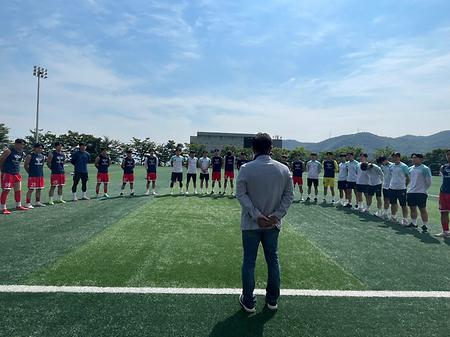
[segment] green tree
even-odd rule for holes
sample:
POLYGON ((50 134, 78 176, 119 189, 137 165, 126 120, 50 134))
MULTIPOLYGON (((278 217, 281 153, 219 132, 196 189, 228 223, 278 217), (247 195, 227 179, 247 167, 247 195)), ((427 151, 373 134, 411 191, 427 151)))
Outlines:
POLYGON ((433 175, 439 175, 440 173, 440 169, 443 164, 447 163, 446 156, 447 149, 435 149, 430 152, 426 153, 424 161, 424 164, 428 166, 432 172, 433 175))
POLYGON ((388 146, 385 146, 387 147, 381 148, 376 149, 375 154, 375 158, 381 157, 382 156, 386 156, 387 158, 391 157, 392 153, 396 152, 394 151, 396 150, 388 146))
POLYGON ((142 162, 147 153, 152 149, 156 149, 156 144, 147 137, 147 138, 141 140, 141 139, 133 137, 131 143, 131 147, 138 156, 142 162))
POLYGON ((207 151, 206 145, 202 144, 192 143, 194 144, 186 143, 185 144, 185 148, 187 152, 190 152, 192 149, 198 157, 202 156, 204 151, 207 151))
POLYGON ((9 133, 9 129, 4 123, 0 123, 0 145, 1 147, 6 146, 9 144, 9 139, 8 137, 9 133))

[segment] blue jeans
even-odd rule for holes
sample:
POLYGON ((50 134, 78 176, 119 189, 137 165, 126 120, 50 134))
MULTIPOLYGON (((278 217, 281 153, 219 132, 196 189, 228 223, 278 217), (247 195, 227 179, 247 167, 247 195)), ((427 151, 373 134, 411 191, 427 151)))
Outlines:
POLYGON ((243 301, 246 306, 253 307, 256 302, 256 298, 253 293, 254 292, 255 284, 254 273, 259 244, 262 243, 263 248, 268 270, 268 278, 266 290, 266 302, 271 303, 277 302, 280 295, 280 271, 278 255, 278 243, 279 229, 275 228, 274 229, 264 230, 246 230, 242 231, 243 252, 244 250, 242 269, 243 301))

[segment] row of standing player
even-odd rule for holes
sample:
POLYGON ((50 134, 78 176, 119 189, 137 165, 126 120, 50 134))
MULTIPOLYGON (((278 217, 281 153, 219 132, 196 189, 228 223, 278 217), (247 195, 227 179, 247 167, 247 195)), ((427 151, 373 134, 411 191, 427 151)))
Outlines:
MULTIPOLYGON (((32 153, 25 157, 24 167, 28 175, 28 188, 25 206, 21 202, 22 177, 20 173, 20 164, 24 158, 24 151, 25 140, 17 139, 11 149, 6 149, 0 157, 1 181, 2 192, 0 203, 2 214, 11 214, 6 205, 7 197, 11 189, 15 190, 16 210, 27 210, 32 208, 46 206, 41 201, 41 192, 45 185, 43 169, 46 163, 51 171, 49 198, 48 204, 52 205, 56 202, 65 203, 63 199, 63 188, 66 182, 65 168, 66 156, 62 150, 63 144, 56 142, 54 150, 45 157, 42 144, 34 144, 32 153), (31 205, 31 198, 35 191, 35 205, 31 205), (54 201, 55 189, 59 197, 54 201)), ((205 180, 205 194, 208 188, 209 170, 212 166, 212 194, 214 190, 214 184, 217 180, 220 189, 221 187, 221 169, 225 165, 225 173, 224 194, 226 189, 227 181, 230 180, 231 190, 233 194, 234 167, 240 168, 246 161, 243 153, 237 161, 230 152, 223 158, 219 156, 219 150, 214 151, 214 155, 211 160, 205 151, 201 159, 197 159, 192 151, 187 161, 181 155, 181 150, 177 149, 175 154, 170 161, 173 167, 171 182, 171 189, 178 180, 182 188, 182 168, 186 165, 188 169, 186 192, 187 193, 191 179, 194 185, 194 193, 197 193, 196 185, 197 167, 201 170, 200 176, 202 193, 205 180)), ((79 142, 79 150, 72 155, 71 162, 74 166, 73 182, 72 189, 73 200, 77 202, 77 186, 81 180, 82 186, 82 200, 88 200, 87 190, 88 172, 87 166, 90 160, 90 155, 86 150, 86 144, 79 142)), ((101 149, 101 154, 94 160, 97 171, 96 197, 99 196, 101 184, 103 184, 104 197, 109 197, 108 192, 109 175, 108 171, 111 161, 106 149, 101 149)), ((128 150, 121 164, 124 173, 120 195, 123 195, 126 184, 130 185, 130 195, 134 195, 134 170, 136 163, 132 155, 132 151, 128 150)), ((147 186, 146 195, 150 195, 150 184, 152 187, 152 194, 156 194, 157 167, 159 166, 159 160, 152 150, 150 154, 146 157, 144 165, 147 171, 147 186)))
MULTIPOLYGON (((341 154, 339 165, 333 158, 333 153, 328 151, 326 160, 321 164, 317 159, 317 154, 311 154, 311 160, 305 165, 298 156, 291 165, 293 176, 294 187, 298 184, 302 202, 303 200, 303 181, 302 176, 304 171, 308 172, 308 196, 306 200, 310 200, 311 188, 314 184, 315 192, 314 201, 317 203, 319 179, 319 175, 323 169, 324 202, 327 202, 327 193, 330 188, 334 204, 368 213, 376 196, 377 210, 374 215, 395 221, 411 228, 417 228, 418 210, 421 216, 422 224, 421 228, 424 233, 429 231, 429 218, 427 210, 428 191, 432 182, 431 170, 423 162, 424 155, 415 153, 411 157, 414 166, 409 167, 401 161, 401 154, 397 152, 392 154, 392 162, 385 156, 377 158, 376 163, 368 162, 368 155, 364 153, 360 155, 360 162, 356 161, 353 153, 341 154), (335 178, 338 174, 338 185, 340 200, 335 201, 335 178), (352 195, 354 191, 356 202, 354 209, 352 205, 352 195), (399 204, 402 210, 402 217, 397 219, 399 204), (408 222, 408 207, 412 214, 408 222)), ((439 207, 441 214, 441 223, 444 231, 437 236, 444 237, 450 237, 448 229, 448 220, 450 209, 450 149, 446 156, 448 164, 442 166, 440 171, 443 178, 439 198, 439 207)))

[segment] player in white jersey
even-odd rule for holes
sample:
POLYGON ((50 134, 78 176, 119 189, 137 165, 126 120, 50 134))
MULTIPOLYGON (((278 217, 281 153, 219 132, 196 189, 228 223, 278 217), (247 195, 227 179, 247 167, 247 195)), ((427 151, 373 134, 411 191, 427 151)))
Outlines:
POLYGON ((338 187, 340 198, 335 204, 345 206, 348 202, 347 198, 346 197, 347 181, 348 171, 346 160, 346 155, 341 153, 340 158, 339 168, 338 179, 338 187))
POLYGON ((383 218, 388 219, 390 218, 390 193, 389 195, 390 190, 389 190, 391 178, 391 168, 394 164, 388 160, 386 156, 380 156, 377 160, 377 162, 380 166, 383 172, 383 187, 382 185, 383 193, 383 203, 384 207, 382 215, 383 218))
POLYGON ((425 233, 429 231, 429 218, 426 205, 427 205, 428 189, 430 188, 432 181, 432 176, 430 168, 422 164, 424 156, 421 154, 412 154, 411 159, 412 157, 413 166, 409 168, 411 181, 407 195, 407 202, 410 209, 411 217, 411 221, 408 227, 414 228, 418 228, 417 221, 418 215, 417 208, 419 208, 422 221, 422 232, 425 233))
POLYGON ((391 210, 391 218, 393 221, 397 221, 396 217, 398 209, 398 202, 402 209, 403 218, 398 220, 401 225, 408 226, 408 216, 407 197, 406 192, 407 186, 410 181, 410 174, 409 169, 407 165, 401 162, 401 154, 397 152, 393 154, 394 165, 392 165, 390 169, 391 175, 390 188, 389 192, 390 196, 391 210))
POLYGON ((197 185, 196 183, 197 179, 197 175, 198 159, 195 155, 195 151, 191 150, 189 156, 187 160, 187 174, 186 191, 186 195, 190 194, 189 193, 189 187, 190 181, 192 178, 194 189, 194 194, 197 194, 197 185))
POLYGON ((357 203, 354 208, 362 212, 367 212, 367 207, 364 206, 363 196, 364 196, 367 204, 368 196, 369 182, 369 178, 367 170, 361 170, 361 164, 367 164, 367 160, 368 156, 365 152, 360 155, 360 163, 357 168, 356 191, 356 195, 357 203))
POLYGON ((211 159, 207 156, 209 152, 205 151, 204 150, 203 155, 200 159, 199 157, 198 163, 200 168, 200 185, 201 193, 203 194, 207 194, 208 187, 210 175, 209 174, 209 169, 211 165, 211 159), (203 189, 204 187, 204 181, 205 183, 205 190, 203 189))
POLYGON ((367 202, 367 211, 369 211, 373 201, 373 197, 375 196, 377 201, 377 211, 374 215, 381 217, 383 212, 382 209, 383 205, 382 198, 382 192, 383 172, 381 168, 377 165, 372 163, 366 164, 361 164, 361 170, 363 170, 367 167, 366 171, 369 177, 369 182, 367 202))
POLYGON ((310 198, 312 185, 314 185, 314 191, 315 193, 314 202, 318 202, 318 191, 319 177, 320 173, 322 170, 322 165, 317 159, 317 154, 315 153, 311 153, 311 160, 307 162, 306 166, 306 170, 308 173, 307 183, 308 187, 308 196, 306 200, 306 202, 308 202, 312 199, 310 198))
POLYGON ((348 154, 347 152, 347 182, 346 197, 348 201, 348 202, 345 206, 345 207, 350 208, 352 208, 352 196, 353 190, 356 198, 356 184, 359 164, 354 158, 354 154, 353 152, 349 152, 348 154))
POLYGON ((181 154, 181 149, 177 148, 176 151, 175 155, 170 159, 170 162, 173 168, 172 171, 170 187, 171 189, 171 195, 173 195, 173 190, 174 185, 178 180, 180 191, 179 193, 182 194, 182 189, 183 183, 182 185, 183 175, 183 168, 184 158, 181 154))

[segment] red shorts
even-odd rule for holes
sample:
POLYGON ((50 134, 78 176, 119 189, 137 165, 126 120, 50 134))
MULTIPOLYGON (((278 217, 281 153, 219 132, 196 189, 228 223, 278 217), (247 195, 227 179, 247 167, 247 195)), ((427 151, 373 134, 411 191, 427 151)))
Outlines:
POLYGON ((28 188, 31 189, 43 189, 45 185, 44 178, 45 177, 29 177, 28 180, 28 188))
POLYGON ((107 173, 97 173, 97 183, 108 183, 109 181, 109 174, 107 173))
POLYGON ((212 172, 212 181, 220 181, 221 179, 221 172, 212 172))
POLYGON ((13 188, 15 184, 21 182, 22 180, 22 178, 20 174, 13 174, 5 173, 1 173, 1 185, 2 189, 8 190, 13 188))
POLYGON ((147 181, 152 181, 152 182, 157 180, 157 173, 155 172, 149 172, 151 173, 147 173, 147 181))
POLYGON ((224 178, 227 179, 227 178, 234 179, 234 171, 225 171, 224 178))
POLYGON ((303 179, 302 177, 294 176, 293 177, 293 182, 294 186, 297 185, 302 186, 303 184, 303 179))
POLYGON ((442 212, 450 212, 450 193, 443 193, 441 192, 439 196, 439 210, 442 212))
POLYGON ((123 174, 123 183, 134 183, 134 174, 123 174))
POLYGON ((65 174, 51 174, 50 183, 51 181, 51 186, 63 186, 65 185, 65 181, 66 179, 65 174))

